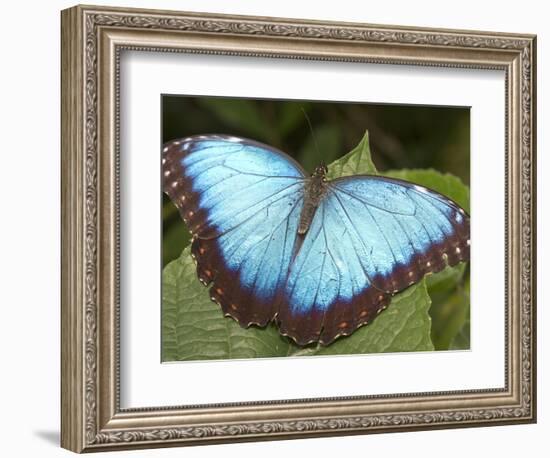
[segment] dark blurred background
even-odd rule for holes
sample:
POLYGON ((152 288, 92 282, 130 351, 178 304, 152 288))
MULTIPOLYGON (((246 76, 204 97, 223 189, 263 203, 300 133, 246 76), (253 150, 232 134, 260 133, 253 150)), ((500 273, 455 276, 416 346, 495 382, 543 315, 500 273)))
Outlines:
MULTIPOLYGON (((433 168, 441 172, 454 174, 469 186, 470 176, 470 108, 327 102, 295 101, 164 95, 162 99, 162 142, 191 135, 213 133, 233 135, 253 139, 273 146, 296 158, 309 173, 322 161, 328 164, 352 150, 363 137, 365 130, 369 131, 370 144, 375 165, 380 171, 409 168, 433 168), (304 110, 312 123, 313 136, 305 115, 304 110)), ((189 242, 189 235, 176 209, 163 193, 163 265, 178 257, 189 242)))

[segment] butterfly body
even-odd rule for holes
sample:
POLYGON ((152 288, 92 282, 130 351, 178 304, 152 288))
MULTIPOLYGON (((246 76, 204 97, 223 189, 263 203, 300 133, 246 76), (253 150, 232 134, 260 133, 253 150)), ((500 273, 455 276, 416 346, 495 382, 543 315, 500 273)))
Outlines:
POLYGON ((220 305, 225 315, 233 317, 243 326, 255 325, 262 326, 275 320, 281 333, 290 337, 301 346, 315 341, 327 345, 341 335, 348 335, 371 320, 390 303, 392 295, 418 281, 425 275, 469 258, 469 217, 459 206, 440 194, 412 183, 376 176, 362 175, 326 180, 326 166, 320 166, 309 177, 299 164, 281 151, 251 140, 221 135, 204 135, 168 142, 163 149, 164 190, 178 208, 183 219, 193 235, 192 252, 200 281, 209 286, 211 298, 220 305))
POLYGON ((305 196, 304 205, 300 217, 298 232, 300 235, 304 235, 309 228, 316 210, 327 192, 326 178, 327 168, 323 165, 316 168, 315 172, 312 175, 306 182, 304 186, 305 192, 305 196))

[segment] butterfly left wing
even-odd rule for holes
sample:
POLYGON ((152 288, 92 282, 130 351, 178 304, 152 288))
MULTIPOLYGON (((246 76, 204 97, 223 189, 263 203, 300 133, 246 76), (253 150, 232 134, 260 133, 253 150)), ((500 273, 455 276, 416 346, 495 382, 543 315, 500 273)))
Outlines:
POLYGON ((275 297, 287 274, 292 255, 303 198, 304 173, 299 164, 282 152, 254 141, 221 135, 203 135, 170 142, 163 147, 163 169, 164 189, 176 206, 193 235, 192 254, 196 262, 199 279, 206 285, 211 284, 210 292, 212 299, 220 305, 225 315, 230 315, 245 327, 253 323, 262 326, 275 316, 275 297))
POLYGON ((320 204, 289 274, 278 316, 282 333, 290 336, 300 344, 318 341, 326 345, 341 335, 349 335, 358 327, 369 322, 389 303, 391 296, 418 281, 427 273, 441 271, 447 264, 452 265, 469 258, 469 217, 458 205, 434 191, 403 181, 374 176, 354 176, 334 180, 328 184, 328 192, 320 204))

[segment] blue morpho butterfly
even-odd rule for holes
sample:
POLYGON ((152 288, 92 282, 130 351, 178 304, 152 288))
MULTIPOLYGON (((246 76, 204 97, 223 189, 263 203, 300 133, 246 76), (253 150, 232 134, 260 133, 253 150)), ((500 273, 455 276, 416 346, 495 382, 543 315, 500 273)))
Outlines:
POLYGON ((264 326, 275 320, 281 334, 290 337, 300 346, 317 341, 326 346, 339 336, 348 335, 375 318, 388 304, 394 294, 417 282, 426 274, 469 259, 469 216, 454 202, 436 192, 409 182, 372 175, 355 175, 328 181, 326 166, 319 166, 310 177, 295 160, 277 149, 251 140, 223 135, 201 135, 168 142, 163 149, 163 186, 193 235, 192 254, 196 262, 199 279, 206 285, 212 284, 210 297, 221 306, 224 314, 232 317, 245 327, 252 325, 264 326))

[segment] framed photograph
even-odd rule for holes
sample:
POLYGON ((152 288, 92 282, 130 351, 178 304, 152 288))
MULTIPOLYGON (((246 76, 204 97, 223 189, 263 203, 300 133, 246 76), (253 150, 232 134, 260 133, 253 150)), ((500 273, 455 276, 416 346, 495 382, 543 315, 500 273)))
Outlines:
POLYGON ((62 11, 62 446, 77 452, 532 422, 536 421, 535 230, 536 36, 527 35, 83 6, 62 11))

